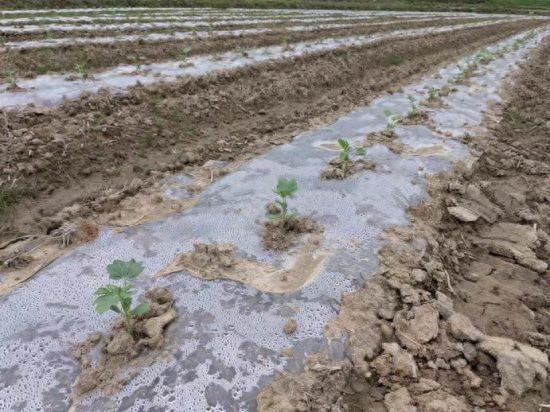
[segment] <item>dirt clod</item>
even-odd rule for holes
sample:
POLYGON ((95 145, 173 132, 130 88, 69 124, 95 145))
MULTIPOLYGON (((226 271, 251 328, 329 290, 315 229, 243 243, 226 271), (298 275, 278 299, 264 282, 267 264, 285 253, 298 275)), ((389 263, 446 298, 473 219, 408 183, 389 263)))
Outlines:
POLYGON ((384 145, 391 151, 396 154, 401 154, 405 150, 405 146, 399 139, 397 133, 393 130, 384 130, 379 132, 375 132, 368 134, 364 143, 363 146, 365 148, 371 147, 378 144, 384 145))
POLYGON ((298 327, 298 323, 295 318, 290 318, 285 324, 283 330, 286 335, 291 335, 295 333, 297 331, 298 327))
POLYGON ((126 382, 126 378, 121 378, 126 371, 130 377, 135 373, 131 368, 138 367, 141 355, 147 349, 160 349, 164 341, 164 330, 178 315, 172 306, 174 301, 172 294, 167 288, 162 287, 149 290, 146 295, 150 302, 151 310, 140 318, 134 321, 132 334, 127 331, 122 321, 118 321, 107 336, 103 336, 97 332, 90 334, 86 340, 76 345, 73 350, 73 355, 81 363, 82 371, 74 386, 74 394, 76 399, 92 390, 99 389, 109 392, 117 392, 126 382), (100 349, 99 359, 92 361, 91 351, 99 345, 100 349))
POLYGON ((366 160, 362 159, 351 160, 347 162, 343 162, 340 158, 335 158, 330 161, 328 166, 322 172, 321 177, 324 179, 331 179, 342 180, 352 175, 361 171, 374 170, 375 168, 375 164, 366 160))
POLYGON ((285 218, 276 218, 265 222, 263 239, 264 245, 267 249, 282 251, 287 250, 294 245, 302 234, 321 233, 323 229, 311 217, 291 215, 285 218))

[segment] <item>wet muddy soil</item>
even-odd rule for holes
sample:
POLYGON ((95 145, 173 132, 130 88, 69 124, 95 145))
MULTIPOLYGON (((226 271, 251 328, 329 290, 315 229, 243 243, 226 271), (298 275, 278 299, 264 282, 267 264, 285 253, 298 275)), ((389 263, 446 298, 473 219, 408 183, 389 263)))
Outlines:
POLYGON ((322 233, 322 228, 311 218, 307 216, 291 215, 290 216, 271 219, 266 221, 264 225, 264 233, 263 238, 264 246, 268 249, 280 251, 288 250, 299 241, 303 234, 322 233))
POLYGON ((366 148, 372 147, 378 144, 385 145, 392 152, 397 154, 401 154, 405 149, 405 145, 402 143, 393 129, 387 129, 382 131, 370 133, 366 138, 363 144, 363 147, 366 148))
MULTIPOLYGON (((378 25, 370 20, 367 25, 336 29, 322 29, 300 32, 285 31, 285 27, 280 25, 258 25, 256 29, 269 28, 277 31, 270 33, 260 33, 255 35, 223 36, 206 39, 190 39, 179 41, 148 42, 142 41, 115 43, 108 45, 79 45, 51 48, 24 50, 8 50, 2 53, 0 72, 12 72, 15 77, 33 77, 39 74, 54 72, 75 71, 78 65, 85 67, 88 74, 93 74, 94 71, 125 64, 138 66, 160 61, 184 59, 189 56, 258 47, 335 37, 369 34, 379 32, 426 27, 434 27, 475 22, 484 19, 469 19, 443 20, 437 21, 400 22, 378 25)), ((242 27, 229 26, 218 30, 242 29, 242 27)), ((353 24, 348 21, 343 24, 353 24)))
POLYGON ((370 170, 374 170, 376 166, 375 164, 367 160, 363 159, 351 159, 347 161, 343 161, 339 158, 335 158, 330 161, 328 166, 322 171, 321 176, 324 179, 332 179, 341 180, 346 178, 354 174, 364 171, 370 170))
POLYGON ((3 197, 13 199, 1 215, 2 240, 9 240, 21 235, 50 233, 62 226, 65 221, 80 217, 96 219, 98 215, 114 211, 122 199, 132 196, 158 180, 159 172, 189 171, 210 159, 235 160, 250 158, 290 139, 300 130, 335 118, 359 104, 364 104, 383 91, 394 90, 443 64, 475 49, 539 24, 531 22, 517 22, 491 27, 470 29, 455 33, 431 35, 421 38, 390 41, 381 44, 300 57, 291 61, 273 62, 237 71, 214 74, 203 78, 184 79, 174 84, 135 88, 126 96, 114 96, 107 93, 84 97, 51 110, 30 110, 20 113, 4 113, 0 118, 0 126, 3 130, 0 161, 1 176, 3 197), (388 61, 388 56, 399 56, 399 65, 388 61))
POLYGON ((550 346, 550 237, 549 202, 550 64, 550 38, 546 39, 510 79, 504 94, 505 102, 495 106, 485 118, 485 128, 465 140, 474 155, 473 164, 433 178, 430 183, 431 200, 411 210, 412 226, 386 231, 386 244, 380 253, 381 267, 376 276, 366 282, 363 289, 347 296, 337 320, 326 332, 330 337, 346 331, 349 337, 348 360, 339 363, 331 362, 321 355, 310 356, 304 374, 282 377, 258 396, 259 410, 322 409, 325 404, 338 405, 341 410, 406 411, 470 411, 475 410, 540 411, 550 398, 548 381, 550 346))
POLYGON ((148 291, 145 295, 150 306, 148 313, 135 320, 132 329, 132 333, 128 332, 122 321, 118 321, 106 337, 97 332, 91 333, 86 340, 75 345, 72 353, 82 366, 82 371, 76 382, 74 389, 73 405, 78 402, 79 397, 98 389, 111 394, 116 392, 130 380, 134 374, 138 373, 140 365, 151 363, 164 344, 164 338, 165 328, 176 319, 177 314, 173 306, 174 299, 171 292, 167 288, 159 287, 148 291), (93 353, 95 348, 99 348, 99 355, 93 353))
MULTIPOLYGON (((157 276, 164 276, 183 271, 204 280, 228 279, 251 286, 260 291, 276 293, 290 293, 298 290, 313 280, 319 273, 327 255, 321 250, 323 239, 322 234, 317 232, 309 235, 291 254, 292 262, 286 270, 267 264, 261 263, 256 260, 237 255, 235 244, 207 244, 199 243, 194 245, 193 251, 179 254, 169 265, 157 273, 157 276)), ((297 233, 285 233, 284 241, 288 243, 288 237, 292 235, 297 238, 297 233)), ((318 226, 310 225, 305 228, 315 230, 318 226)), ((278 239, 277 247, 281 245, 281 239, 278 239)))

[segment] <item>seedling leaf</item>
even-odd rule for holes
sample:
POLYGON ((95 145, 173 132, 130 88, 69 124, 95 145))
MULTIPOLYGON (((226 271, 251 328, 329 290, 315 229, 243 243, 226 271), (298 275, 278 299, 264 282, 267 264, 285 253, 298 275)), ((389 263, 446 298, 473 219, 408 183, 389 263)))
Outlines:
POLYGON ((98 313, 102 314, 112 309, 112 307, 118 305, 119 299, 116 289, 117 287, 113 285, 109 285, 98 289, 96 293, 97 297, 94 302, 95 307, 98 313), (109 287, 111 287, 116 288, 114 290, 109 287))
POLYGON ((136 277, 144 270, 144 266, 140 263, 132 259, 128 262, 117 260, 107 266, 107 271, 109 274, 111 279, 119 280, 122 279, 128 280, 136 277))
POLYGON ((338 143, 344 151, 349 151, 350 149, 350 145, 348 141, 344 139, 338 139, 338 143))
POLYGON ((290 179, 288 180, 283 178, 279 178, 277 186, 275 192, 278 194, 282 197, 291 197, 295 194, 298 189, 297 183, 296 179, 290 179))
POLYGON ((150 307, 148 303, 144 302, 135 307, 132 311, 132 315, 135 317, 143 316, 144 315, 149 311, 150 307))

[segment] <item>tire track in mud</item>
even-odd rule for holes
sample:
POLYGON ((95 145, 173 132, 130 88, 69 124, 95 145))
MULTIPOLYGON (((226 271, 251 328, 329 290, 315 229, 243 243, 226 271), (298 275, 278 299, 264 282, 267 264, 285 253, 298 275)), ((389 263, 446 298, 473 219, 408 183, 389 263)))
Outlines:
MULTIPOLYGON (((99 394, 87 399, 82 410, 102 409, 109 402, 116 402, 126 408, 132 407, 173 404, 195 410, 219 404, 226 409, 254 410, 254 399, 260 377, 262 386, 269 381, 272 370, 279 370, 288 363, 296 362, 290 368, 300 368, 303 354, 317 348, 316 334, 321 334, 325 317, 331 317, 334 309, 319 297, 319 290, 314 288, 292 297, 290 302, 255 293, 232 283, 197 283, 193 279, 184 276, 175 280, 182 313, 187 313, 180 328, 172 328, 171 336, 177 346, 173 358, 144 369, 128 386, 123 393, 107 398, 99 394), (295 360, 282 358, 279 352, 289 341, 282 331, 282 321, 289 316, 297 316, 301 328, 292 343, 295 349, 295 360), (302 305, 302 310, 295 315, 283 309, 294 304, 302 305), (271 325, 265 336, 265 324, 271 325), (257 328, 264 332, 257 335, 257 328)), ((71 337, 82 336, 86 329, 98 321, 89 317, 88 308, 82 304, 82 293, 98 281, 93 274, 104 261, 109 261, 113 255, 144 253, 152 270, 163 263, 167 247, 171 254, 177 245, 166 230, 151 226, 131 230, 124 235, 106 235, 97 243, 73 257, 68 257, 19 291, 17 300, 10 301, 6 308, 6 343, 2 358, 8 368, 17 359, 19 369, 8 379, 14 393, 18 393, 22 385, 29 382, 40 394, 28 399, 30 405, 40 406, 42 391, 50 404, 62 408, 67 404, 67 382, 73 381, 76 372, 59 341, 71 329, 71 337), (61 332, 45 326, 33 329, 35 333, 12 334, 45 312, 18 310, 14 305, 26 305, 28 301, 39 305, 45 295, 49 301, 48 311, 56 312, 56 325, 64 324, 61 332), (49 352, 37 354, 44 359, 40 364, 45 371, 42 376, 32 378, 33 367, 23 361, 25 355, 35 352, 41 344, 46 344, 49 352), (60 298, 78 300, 76 313, 57 306, 55 301, 60 298), (64 290, 55 289, 55 293, 42 293, 61 281, 64 290), (56 276, 56 271, 61 274, 76 273, 80 270, 80 276, 56 276), (70 291, 78 285, 78 296, 73 296, 70 291), (17 347, 18 339, 25 339, 25 345, 17 347), (156 253, 159 247, 164 250, 159 257, 156 253), (54 369, 43 368, 52 362, 54 369), (82 268, 84 261, 91 266, 82 268)), ((316 135, 321 141, 332 140, 345 131, 344 125, 352 125, 362 131, 353 137, 360 140, 367 131, 384 127, 383 108, 388 103, 399 112, 408 110, 407 95, 409 88, 402 93, 382 98, 366 113, 374 117, 363 117, 359 111, 355 117, 358 123, 354 125, 353 114, 316 135)), ((284 163, 290 157, 281 146, 278 156, 269 159, 284 163)), ((292 143, 293 147, 307 146, 314 133, 292 143)), ((328 287, 330 291, 327 297, 333 298, 335 277, 333 272, 328 287)), ((224 200, 215 196, 207 203, 216 208, 224 200)), ((501 76, 505 66, 496 64, 489 68, 501 76)), ((460 69, 443 70, 444 80, 460 69)), ((304 167, 309 167, 297 150, 297 160, 304 167)), ((441 165, 434 161, 427 168, 432 171, 441 165)), ((177 218, 165 223, 165 229, 177 223, 177 218)), ((413 171, 421 165, 418 160, 412 160, 413 171)), ((225 189, 228 197, 243 196, 225 189)), ((387 152, 381 151, 379 155, 388 163, 387 152)), ((251 177, 261 180, 266 173, 258 173, 251 177)), ((391 164, 402 172, 404 163, 391 164)), ((321 163, 317 165, 316 180, 321 168, 321 163)), ((9 407, 12 398, 3 398, 9 407)), ((503 58, 513 61, 518 55, 503 58)), ((374 189, 360 193, 375 194, 374 189)), ((176 229, 177 234, 192 235, 176 229)), ((494 83, 499 77, 489 77, 494 83)), ((409 139, 408 144, 419 143, 409 139)), ((334 347, 338 354, 342 348, 334 347)), ((370 252, 377 248, 368 246, 370 252)))

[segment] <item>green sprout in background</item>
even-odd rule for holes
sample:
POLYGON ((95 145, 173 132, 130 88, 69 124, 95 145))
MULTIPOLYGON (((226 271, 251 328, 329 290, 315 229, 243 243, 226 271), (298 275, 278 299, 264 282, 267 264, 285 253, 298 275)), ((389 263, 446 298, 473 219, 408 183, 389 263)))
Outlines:
POLYGON ((429 87, 428 94, 428 100, 434 102, 432 101, 436 101, 439 97, 440 93, 440 90, 437 88, 433 87, 429 87))
POLYGON ((398 123, 398 116, 393 113, 390 109, 384 109, 384 115, 386 116, 387 120, 386 131, 389 132, 393 132, 398 123))
POLYGON ((186 60, 189 56, 192 50, 192 47, 190 46, 186 46, 188 47, 183 48, 180 54, 180 59, 182 60, 186 60))
POLYGON ((411 95, 407 95, 407 100, 408 98, 410 105, 411 103, 411 111, 410 111, 408 116, 411 117, 413 117, 417 115, 418 114, 418 110, 415 97, 411 95))
POLYGON ((109 278, 113 280, 122 281, 122 286, 111 284, 100 287, 96 292, 96 298, 94 302, 95 309, 98 313, 102 314, 110 310, 122 316, 126 330, 129 334, 133 334, 133 323, 134 319, 147 313, 150 308, 148 303, 141 303, 132 309, 133 293, 130 281, 143 272, 144 266, 133 259, 128 262, 117 260, 107 266, 107 271, 109 274, 109 278))
POLYGON ((14 86, 15 84, 15 78, 13 72, 10 70, 5 70, 3 74, 3 82, 6 84, 10 86, 14 86))
POLYGON ((81 78, 86 79, 87 79, 89 75, 88 70, 85 63, 80 63, 75 66, 76 73, 77 72, 80 76, 81 78))

